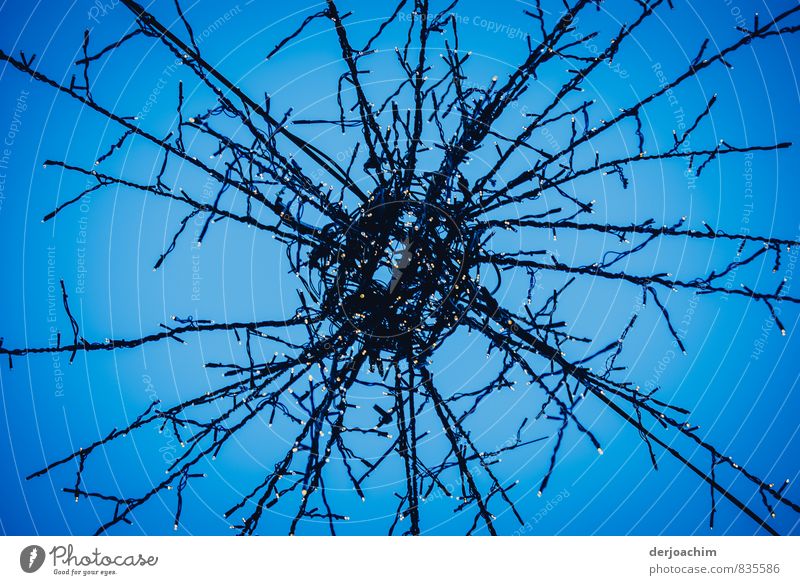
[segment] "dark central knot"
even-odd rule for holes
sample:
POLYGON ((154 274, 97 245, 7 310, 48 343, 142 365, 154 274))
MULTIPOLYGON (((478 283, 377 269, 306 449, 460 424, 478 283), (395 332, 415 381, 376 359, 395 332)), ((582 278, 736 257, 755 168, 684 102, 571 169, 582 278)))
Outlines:
POLYGON ((336 253, 319 265, 322 277, 321 305, 337 324, 351 326, 359 335, 372 338, 371 343, 380 345, 381 349, 392 350, 399 342, 428 343, 432 332, 441 330, 456 323, 459 315, 459 299, 465 290, 468 268, 466 260, 468 245, 465 230, 446 210, 436 205, 414 200, 401 200, 369 204, 353 214, 351 222, 340 236, 336 253))

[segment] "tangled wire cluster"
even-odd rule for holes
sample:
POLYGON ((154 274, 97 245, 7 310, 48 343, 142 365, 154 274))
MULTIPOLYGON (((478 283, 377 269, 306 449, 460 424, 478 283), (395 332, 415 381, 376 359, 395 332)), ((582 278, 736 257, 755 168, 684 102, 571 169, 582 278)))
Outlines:
POLYGON ((788 481, 776 486, 718 451, 687 420, 688 412, 629 380, 620 358, 627 335, 637 326, 638 311, 603 343, 579 336, 565 324, 560 299, 582 282, 602 279, 639 289, 643 305, 656 312, 680 349, 686 351, 663 297, 673 290, 745 298, 762 305, 782 330, 777 304, 799 302, 779 285, 771 291, 725 287, 722 280, 739 267, 772 257, 776 271, 793 240, 688 227, 684 218, 663 226, 652 221, 618 224, 590 221, 595 202, 576 195, 575 185, 587 177, 606 175, 629 187, 629 168, 647 161, 684 161, 697 177, 718 157, 787 148, 788 143, 737 146, 724 142, 698 148, 690 137, 709 117, 717 98, 712 97, 664 151, 647 151, 642 119, 648 106, 711 67, 728 67, 741 49, 799 31, 800 6, 740 29, 740 39, 713 52, 705 41, 688 67, 606 120, 596 118, 594 101, 580 99, 585 84, 659 11, 671 9, 670 0, 634 0, 639 14, 604 41, 599 31, 582 32, 577 23, 585 12, 602 9, 604 0, 566 0, 551 13, 537 0, 528 17, 527 56, 506 78, 493 77, 486 85, 470 84, 466 70, 472 54, 460 47, 456 2, 433 11, 428 0, 400 0, 364 45, 354 45, 336 1, 328 0, 273 49, 271 58, 313 27, 335 33, 342 67, 337 93, 338 118, 307 120, 274 114, 269 97, 254 100, 204 57, 179 0, 174 0, 180 30, 169 28, 134 0, 120 0, 132 15, 132 29, 110 45, 94 48, 87 31, 76 73, 67 85, 47 75, 32 56, 0 53, 1 60, 119 126, 122 134, 90 168, 53 159, 44 164, 87 177, 88 187, 43 218, 48 221, 97 190, 124 189, 173 201, 187 210, 155 268, 163 270, 190 222, 203 221, 198 243, 218 221, 239 224, 269 234, 283 246, 292 273, 300 282, 295 313, 251 322, 221 322, 199 317, 180 318, 141 339, 84 339, 62 282, 63 305, 72 326, 71 338, 48 347, 0 348, 8 358, 55 352, 70 354, 121 350, 222 331, 241 341, 245 354, 240 364, 204 363, 230 380, 214 389, 169 406, 156 400, 132 422, 31 474, 33 478, 76 464, 75 482, 63 490, 75 498, 106 502, 111 513, 97 533, 132 521, 137 510, 156 497, 175 494, 174 528, 180 525, 186 487, 205 476, 205 468, 243 428, 285 421, 295 429, 290 446, 258 484, 247 487, 225 513, 240 534, 255 534, 280 502, 293 502, 286 532, 294 535, 305 521, 325 522, 332 534, 349 516, 328 498, 327 474, 343 474, 359 496, 378 468, 399 462, 403 488, 396 496, 390 533, 419 534, 426 528, 420 504, 436 490, 454 498, 456 508, 473 518, 469 531, 494 533, 497 510, 511 511, 522 525, 513 490, 547 491, 568 428, 575 429, 602 454, 601 441, 576 413, 583 399, 597 402, 639 433, 656 468, 662 453, 676 459, 710 487, 712 527, 718 502, 725 499, 769 533, 776 506, 800 510, 786 495, 788 481), (215 101, 206 111, 187 111, 183 82, 177 82, 175 125, 166 137, 147 130, 142 120, 113 111, 93 98, 93 69, 124 47, 143 41, 159 44, 179 60, 185 75, 193 74, 215 101), (92 489, 87 467, 105 447, 150 428, 171 429, 184 448, 161 481, 142 493, 111 493, 92 489), (734 261, 710 273, 684 280, 667 273, 636 274, 621 262, 663 240, 734 242, 740 253, 734 261), (432 361, 451 336, 464 330, 480 336, 501 365, 487 383, 458 393, 440 389, 432 361), (481 446, 471 423, 484 401, 521 381, 540 398, 540 408, 525 415, 507 443, 489 450, 481 446), (600 251, 594 263, 565 262, 545 250, 513 248, 496 235, 508 232, 556 234, 594 233, 616 238, 620 248, 600 251), (555 422, 555 437, 546 470, 537 486, 522 486, 495 471, 500 457, 542 440, 537 421, 555 422), (160 173, 149 183, 103 171, 104 162, 124 150, 134 140, 159 149, 160 173), (544 106, 525 111, 525 126, 514 134, 499 129, 503 115, 526 99, 532 83, 551 63, 567 65, 544 106), (402 78, 380 104, 367 95, 371 64, 390 31, 403 30, 405 45, 387 48, 402 78), (346 161, 334 158, 290 129, 330 125, 355 142, 346 161), (211 201, 169 183, 174 165, 195 169, 216 185, 211 201), (606 156, 595 150, 596 140, 628 127, 638 148, 622 156, 606 156), (529 290, 520 306, 508 307, 498 292, 508 272, 524 274, 529 290), (553 128, 567 133, 567 143, 549 148, 535 146, 534 133, 553 128), (377 392, 366 415, 350 397, 357 386, 377 392), (563 275, 563 284, 547 295, 539 291, 536 280, 543 274, 563 275), (378 446, 378 454, 360 454, 350 438, 366 436, 378 446), (280 344, 285 350, 265 359, 260 343, 280 344), (511 176, 505 171, 522 157, 533 162, 511 176), (468 166, 478 152, 486 167, 481 173, 468 166), (728 486, 717 478, 721 467, 735 475, 728 486), (575 346, 589 347, 584 358, 571 361, 575 346), (688 446, 683 452, 665 433, 682 437, 688 446), (704 463, 691 460, 688 450, 707 454, 704 463), (211 153, 191 151, 213 143, 211 153), (751 504, 756 493, 764 509, 751 504))

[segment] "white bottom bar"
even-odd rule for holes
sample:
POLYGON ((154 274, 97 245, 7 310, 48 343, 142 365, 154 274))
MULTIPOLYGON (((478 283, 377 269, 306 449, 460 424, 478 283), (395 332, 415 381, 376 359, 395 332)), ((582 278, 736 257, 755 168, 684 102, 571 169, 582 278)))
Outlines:
POLYGON ((200 584, 219 582, 226 584, 309 582, 361 584, 478 583, 566 584, 580 582, 600 584, 738 583, 777 584, 800 583, 800 541, 795 537, 623 537, 505 537, 341 538, 319 537, 270 537, 248 538, 220 537, 5 537, 0 540, 0 582, 5 584, 57 582, 158 583, 189 583, 196 578, 200 584))

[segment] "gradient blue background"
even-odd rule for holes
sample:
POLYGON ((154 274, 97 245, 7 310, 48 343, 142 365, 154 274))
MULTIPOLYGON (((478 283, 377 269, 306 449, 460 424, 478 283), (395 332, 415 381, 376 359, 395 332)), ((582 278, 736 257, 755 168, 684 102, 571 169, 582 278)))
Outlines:
MULTIPOLYGON (((162 270, 150 270, 182 217, 179 207, 126 190, 101 191, 45 225, 40 217, 85 187, 85 178, 41 166, 47 157, 88 165, 119 136, 118 128, 5 65, 0 71, 0 138, 7 138, 20 96, 27 105, 13 139, 0 215, 3 285, 0 289, 0 333, 7 347, 48 345, 48 306, 55 300, 57 328, 70 330, 58 296, 48 292, 48 280, 64 278, 84 337, 135 337, 155 330, 173 314, 237 320, 281 317, 296 307, 296 282, 286 276, 285 261, 271 238, 224 222, 213 227, 201 250, 191 247, 192 226, 162 270), (77 288, 84 267, 85 288, 77 288)), ((102 505, 76 504, 59 489, 75 481, 70 467, 30 482, 24 476, 134 417, 156 396, 168 404, 204 391, 219 380, 198 365, 204 361, 241 361, 244 352, 226 335, 119 352, 77 357, 72 365, 43 356, 15 360, 13 371, 0 364, 2 398, 0 530, 6 534, 90 534, 111 511, 102 505)), ((784 338, 772 324, 764 307, 740 298, 699 297, 678 291, 666 301, 677 321, 691 320, 684 339, 690 355, 677 353, 663 323, 649 305, 623 356, 631 379, 663 385, 662 398, 691 409, 703 436, 753 472, 776 483, 799 476, 798 310, 783 305, 784 338), (753 351, 762 334, 765 346, 759 356, 753 351)), ((508 513, 498 515, 498 532, 509 534, 757 534, 755 525, 731 506, 721 502, 715 531, 708 530, 709 489, 692 473, 659 452, 660 471, 652 470, 642 441, 615 416, 588 400, 578 413, 604 445, 603 457, 571 429, 549 490, 540 500, 535 494, 548 460, 555 427, 544 424, 529 435, 552 437, 502 461, 497 474, 521 482, 515 493, 528 527, 522 530, 508 513)), ((575 186, 598 201, 595 219, 622 222, 653 217, 662 224, 686 215, 688 223, 800 239, 797 181, 800 147, 777 153, 731 156, 710 165, 694 184, 686 181, 684 161, 640 165, 629 171, 633 187, 623 191, 611 176, 575 186), (747 174, 751 176, 753 198, 746 198, 747 174)), ((267 63, 264 55, 319 5, 241 1, 186 4, 205 57, 253 96, 271 93, 276 113, 293 107, 298 118, 325 117, 335 111, 334 86, 342 69, 335 37, 327 25, 313 25, 300 41, 267 63)), ((798 38, 761 41, 735 54, 731 72, 718 65, 676 91, 677 107, 662 99, 647 110, 644 121, 649 151, 670 143, 678 106, 690 120, 713 92, 720 96, 713 115, 692 138, 693 146, 714 145, 720 138, 737 145, 800 140, 796 62, 798 38)), ((792 1, 677 1, 675 11, 663 10, 632 39, 616 60, 619 70, 600 67, 584 97, 598 99, 598 112, 632 104, 659 84, 652 65, 659 63, 668 76, 685 68, 706 36, 721 47, 738 36, 739 19, 791 7, 792 1)), ((7 52, 35 53, 43 73, 68 81, 86 27, 91 29, 95 48, 127 31, 133 19, 122 5, 85 2, 12 2, 0 3, 0 46, 7 52)), ((190 104, 199 109, 210 104, 190 75, 169 68, 174 59, 154 40, 139 40, 120 50, 96 76, 94 98, 125 115, 145 111, 141 125, 165 135, 174 120, 177 79, 186 81, 190 104), (164 89, 152 107, 144 106, 161 79, 164 89)), ((209 478, 192 485, 179 534, 225 534, 229 523, 219 515, 269 469, 291 434, 279 426, 250 429, 205 468, 209 478)), ((462 50, 473 50, 469 79, 484 86, 492 75, 503 76, 524 57, 525 42, 515 29, 534 25, 521 14, 526 4, 510 1, 462 3, 458 9, 462 50)), ((575 335, 596 336, 597 348, 617 337, 641 293, 624 285, 586 282, 563 300, 563 315, 575 335)), ((98 453, 90 477, 112 491, 160 480, 170 439, 148 430, 118 449, 98 453)), ((390 523, 402 467, 390 464, 374 478, 363 504, 340 477, 331 480, 335 499, 352 519, 336 528, 342 534, 382 534, 390 523)), ((657 269, 694 277, 733 260, 735 245, 680 242, 659 245, 625 266, 631 273, 657 269)), ((449 393, 492 375, 485 347, 457 335, 442 350, 435 363, 439 387, 449 393)), ((525 387, 488 404, 471 422, 486 449, 500 445, 540 402, 525 396, 525 387)), ((554 243, 544 234, 526 234, 525 247, 558 250, 563 261, 588 261, 613 240, 570 238, 564 231, 554 243)), ((173 498, 156 499, 135 514, 136 525, 114 528, 113 534, 172 534, 173 498)), ((423 530, 431 534, 459 534, 469 526, 472 514, 452 514, 452 501, 433 497, 422 507, 423 530)), ((136 143, 102 168, 145 182, 159 170, 152 151, 136 143)), ((366 40, 391 5, 353 0, 352 35, 366 40)), ((790 267, 787 255, 777 276, 769 259, 736 274, 736 280, 771 292, 790 267)), ((345 158, 355 136, 303 126, 295 130, 334 156, 345 158)), ((601 24, 607 36, 615 19, 629 20, 634 2, 609 1, 606 14, 590 14, 580 25, 601 24)), ((534 112, 561 78, 553 68, 518 105, 534 112)), ((393 36, 383 41, 388 65, 374 68, 374 96, 385 95, 393 74, 393 36)), ((624 151, 634 145, 630 125, 598 142, 597 148, 624 151)), ((511 308, 523 301, 527 278, 507 280, 501 292, 511 308)), ((780 507, 773 525, 783 533, 797 533, 800 518, 780 507)), ((205 179, 185 169, 170 176, 199 196, 205 179)), ((178 31, 171 2, 159 2, 153 10, 178 31)), ((705 469, 708 458, 680 439, 674 444, 705 469)), ((759 497, 734 480, 733 490, 760 512, 759 497)), ((261 533, 286 533, 281 517, 267 518, 261 533)), ((512 107, 502 124, 515 129, 525 121, 512 107)), ((306 522, 300 533, 325 533, 325 527, 306 522)), ((376 399, 363 389, 356 398, 367 406, 376 399)), ((789 293, 800 296, 800 282, 789 280, 789 293)))

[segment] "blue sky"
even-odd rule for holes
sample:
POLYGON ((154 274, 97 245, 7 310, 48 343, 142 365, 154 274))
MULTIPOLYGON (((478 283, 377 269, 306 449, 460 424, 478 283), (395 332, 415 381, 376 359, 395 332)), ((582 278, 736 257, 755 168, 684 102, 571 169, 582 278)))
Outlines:
MULTIPOLYGON (((0 335, 8 347, 47 345, 52 328, 70 330, 55 286, 63 278, 85 337, 136 337, 155 330, 172 315, 193 315, 216 320, 278 318, 295 309, 297 288, 278 245, 267 235, 223 222, 212 228, 201 250, 192 244, 193 223, 162 270, 151 271, 184 214, 178 206, 122 189, 101 190, 48 223, 39 220, 85 187, 85 178, 41 165, 49 157, 88 166, 120 136, 118 127, 4 65, 0 70, 0 134, 6 146, 0 195, 0 238, 5 286, 0 287, 0 335)), ((0 366, 3 407, 0 460, 6 481, 0 505, 0 530, 7 534, 85 534, 93 531, 110 510, 83 501, 77 505, 59 489, 75 481, 69 468, 29 482, 23 478, 49 461, 99 438, 139 414, 155 396, 167 404, 211 388, 219 379, 198 364, 244 359, 242 350, 230 336, 217 335, 123 352, 80 356, 69 366, 66 357, 35 356, 0 366)), ((680 291, 664 298, 685 329, 686 357, 676 350, 663 321, 650 305, 623 354, 630 379, 662 387, 662 397, 689 409, 704 438, 769 481, 797 480, 800 456, 798 370, 798 312, 791 304, 781 307, 787 336, 780 335, 763 306, 742 298, 698 297, 680 291)), ((757 526, 726 503, 720 504, 715 531, 708 530, 708 486, 665 454, 654 472, 638 434, 589 400, 578 411, 604 446, 604 456, 572 430, 547 494, 537 499, 536 488, 546 467, 555 427, 545 423, 530 433, 551 438, 505 459, 497 469, 520 485, 516 495, 527 527, 520 527, 507 512, 498 516, 498 531, 505 534, 756 534, 757 526)), ((646 163, 631 169, 628 190, 612 176, 583 181, 574 187, 597 201, 596 221, 673 223, 685 215, 687 224, 800 239, 796 178, 800 147, 783 151, 731 156, 712 163, 697 180, 686 179, 684 162, 646 163)), ((292 109, 296 120, 334 115, 336 79, 343 71, 334 33, 320 22, 268 62, 263 58, 280 39, 321 6, 308 3, 200 2, 186 9, 205 58, 255 98, 269 93, 275 113, 292 109)), ((715 145, 722 139, 737 145, 800 141, 795 37, 757 42, 732 57, 733 70, 717 66, 647 108, 643 121, 648 151, 665 146, 683 115, 691 119, 713 93, 719 96, 713 114, 692 137, 693 146, 715 145)), ((600 67, 581 99, 597 99, 597 117, 634 102, 658 87, 660 70, 669 76, 686 68, 706 36, 712 39, 709 51, 737 39, 736 25, 793 5, 791 1, 713 0, 707 2, 675 0, 676 10, 660 10, 619 54, 613 67, 600 67)), ((133 21, 124 5, 83 1, 57 4, 0 3, 0 49, 35 55, 43 73, 68 82, 86 27, 97 47, 124 34, 133 21)), ((210 98, 154 39, 139 39, 120 50, 97 71, 93 96, 119 114, 139 114, 141 124, 163 135, 174 122, 176 81, 187 83, 188 109, 208 107, 210 98)), ((208 477, 190 490, 180 534, 225 534, 229 523, 219 513, 262 476, 290 439, 289 427, 251 428, 206 470, 208 477)), ((462 2, 457 9, 462 51, 471 50, 469 80, 484 87, 494 75, 503 76, 525 57, 523 30, 534 29, 523 2, 462 2)), ((597 338, 598 347, 615 338, 635 307, 641 292, 620 284, 587 281, 563 299, 563 313, 573 333, 597 338)), ((146 485, 160 475, 176 448, 171 437, 147 431, 97 458, 91 471, 98 484, 120 489, 146 485)), ((363 504, 340 475, 329 480, 336 497, 352 519, 338 530, 344 534, 382 534, 389 526, 402 466, 390 464, 375 476, 363 504)), ((653 248, 625 266, 632 272, 660 270, 693 277, 726 265, 735 256, 735 244, 670 242, 653 248)), ((435 358, 438 382, 449 393, 491 376, 493 363, 476 340, 455 335, 435 358)), ((516 428, 525 409, 534 412, 541 399, 521 389, 492 401, 472 423, 486 448, 502 443, 516 428)), ((497 245, 544 247, 581 263, 614 244, 610 239, 529 233, 498 237, 497 245)), ((459 534, 470 525, 471 515, 453 513, 450 499, 432 496, 422 509, 425 534, 459 534)), ((134 144, 102 167, 145 182, 158 173, 158 159, 144 145, 134 144)), ((115 528, 114 534, 172 534, 173 499, 151 501, 130 527, 115 528)), ((563 73, 555 68, 544 73, 500 124, 514 129, 552 93, 563 73)), ((736 273, 736 280, 771 292, 783 276, 792 295, 800 289, 791 279, 795 256, 788 254, 776 275, 769 260, 736 273)), ((377 103, 399 75, 392 60, 398 33, 390 31, 374 58, 369 90, 377 103)), ((358 0, 347 2, 353 38, 367 39, 391 5, 358 0)), ((299 125, 293 130, 341 161, 347 159, 355 137, 299 125)), ((609 0, 603 12, 588 14, 579 26, 599 27, 606 36, 631 17, 633 1, 609 0)), ((631 125, 595 143, 600 152, 624 152, 636 145, 631 125)), ((509 307, 520 306, 528 277, 509 276, 500 292, 509 307)), ((208 188, 199 174, 181 168, 170 178, 200 196, 208 188)), ((798 516, 780 507, 773 525, 783 533, 798 533, 798 516)), ((178 31, 171 2, 160 2, 152 10, 178 31)), ((285 533, 280 508, 262 533, 285 533)), ((690 445, 677 442, 704 467, 708 461, 690 445)), ((566 138, 566 134, 536 135, 542 145, 566 138)), ((362 388, 356 398, 366 406, 378 399, 362 388)), ((490 156, 481 150, 471 164, 478 171, 490 156)), ((526 168, 523 159, 514 162, 503 179, 526 168)), ((302 533, 324 533, 324 526, 307 523, 302 533)), ((205 154, 209 146, 200 141, 193 146, 205 154)), ((558 281, 544 277, 545 289, 558 281)))

